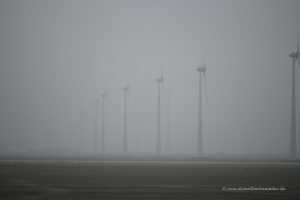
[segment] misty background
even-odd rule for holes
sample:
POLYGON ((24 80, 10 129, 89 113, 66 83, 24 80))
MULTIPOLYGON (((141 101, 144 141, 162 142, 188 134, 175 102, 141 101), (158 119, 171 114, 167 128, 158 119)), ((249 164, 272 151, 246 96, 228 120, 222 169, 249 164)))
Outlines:
MULTIPOLYGON (((85 1, 73 0, 51 1, 25 0, 0 0, 0 146, 6 143, 21 143, 21 148, 30 151, 41 151, 47 149, 49 133, 52 148, 80 152, 80 126, 82 130, 82 152, 92 152, 93 148, 95 105, 94 100, 107 90, 105 109, 106 148, 107 152, 121 152, 123 132, 123 104, 124 92, 122 88, 129 82, 131 88, 128 101, 128 152, 154 152, 156 137, 157 84, 155 80, 160 76, 162 66, 165 79, 162 91, 162 150, 166 153, 168 91, 170 95, 170 133, 172 153, 195 153, 198 115, 198 73, 195 69, 205 63, 207 68, 207 83, 203 98, 204 152, 214 154, 234 154, 277 155, 288 154, 290 133, 291 81, 292 60, 288 55, 296 49, 297 15, 300 10, 300 1, 292 0, 214 0, 132 0, 120 1, 91 0, 85 1)), ((299 127, 300 70, 296 66, 297 116, 297 127, 299 127)))

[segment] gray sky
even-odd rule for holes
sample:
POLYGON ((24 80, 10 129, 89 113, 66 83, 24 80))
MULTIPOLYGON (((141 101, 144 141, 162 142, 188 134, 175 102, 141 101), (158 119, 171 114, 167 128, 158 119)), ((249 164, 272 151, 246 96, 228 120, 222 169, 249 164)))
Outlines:
MULTIPOLYGON (((195 69, 205 62, 207 67, 207 102, 204 97, 204 152, 211 153, 288 154, 291 86, 291 60, 288 56, 296 47, 296 19, 300 9, 300 1, 293 0, 205 0, 150 0, 88 1, 66 0, 59 1, 19 0, 0 0, 0 134, 1 141, 15 140, 22 141, 32 148, 43 148, 47 143, 47 132, 50 128, 52 145, 58 148, 63 147, 78 151, 79 119, 80 107, 83 106, 83 150, 92 151, 93 131, 94 99, 107 89, 106 126, 108 151, 117 152, 121 150, 123 118, 123 88, 128 80, 131 87, 128 112, 129 151, 134 151, 136 147, 136 134, 140 132, 141 152, 155 152, 157 87, 155 79, 159 77, 161 65, 166 79, 162 100, 162 119, 163 149, 165 149, 167 91, 171 86, 171 117, 172 151, 187 153, 196 152, 196 144, 198 96, 198 74, 195 69)), ((297 87, 300 85, 300 69, 296 68, 297 87)), ((299 86, 296 97, 300 97, 299 86)), ((300 108, 298 99, 296 108, 300 108)))

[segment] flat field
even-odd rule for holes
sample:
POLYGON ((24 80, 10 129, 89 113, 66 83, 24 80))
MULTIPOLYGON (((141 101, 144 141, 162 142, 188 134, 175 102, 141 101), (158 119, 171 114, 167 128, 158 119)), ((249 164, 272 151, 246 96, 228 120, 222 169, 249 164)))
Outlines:
POLYGON ((45 160, 39 159, 2 159, 0 162, 0 199, 97 199, 201 199, 300 199, 300 162, 278 161, 267 162, 241 161, 222 161, 170 160, 166 161, 160 160, 99 160, 49 159, 45 160))

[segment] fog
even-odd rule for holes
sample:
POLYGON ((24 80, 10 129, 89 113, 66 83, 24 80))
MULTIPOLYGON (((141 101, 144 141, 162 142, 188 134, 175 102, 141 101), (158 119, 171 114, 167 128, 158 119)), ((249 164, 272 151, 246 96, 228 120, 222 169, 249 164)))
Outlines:
MULTIPOLYGON (((50 149, 74 152, 93 152, 95 125, 95 99, 107 92, 105 103, 105 140, 107 153, 122 153, 124 106, 124 88, 129 82, 130 88, 128 96, 127 115, 128 152, 154 153, 156 140, 157 110, 157 84, 155 80, 161 76, 161 68, 165 79, 161 87, 161 119, 162 153, 195 154, 198 116, 198 83, 199 75, 196 69, 205 63, 207 68, 206 77, 206 90, 203 88, 203 141, 205 154, 281 155, 289 154, 292 61, 288 54, 296 50, 297 14, 300 10, 300 1, 282 0, 241 0, 194 0, 126 0, 92 1, 66 0, 60 1, 18 0, 12 1, 0 0, 0 151, 44 151, 50 149), (171 135, 167 152, 167 132, 171 135), (168 104, 170 118, 168 123, 168 104)), ((300 68, 296 67, 296 108, 300 109, 299 101, 300 68)), ((101 102, 99 108, 98 144, 100 145, 101 123, 101 102)), ((297 128, 300 124, 298 111, 297 128)))

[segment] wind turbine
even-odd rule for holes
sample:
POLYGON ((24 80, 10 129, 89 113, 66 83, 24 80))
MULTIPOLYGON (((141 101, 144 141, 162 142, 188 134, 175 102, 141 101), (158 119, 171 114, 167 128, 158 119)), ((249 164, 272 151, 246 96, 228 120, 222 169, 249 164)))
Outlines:
POLYGON ((106 92, 102 94, 101 93, 102 101, 102 122, 101 126, 102 124, 101 137, 101 144, 100 149, 101 147, 101 152, 104 153, 105 151, 105 99, 107 96, 107 92, 106 92))
POLYGON ((127 125, 127 105, 128 93, 130 89, 128 81, 127 84, 124 88, 123 86, 124 94, 124 119, 123 136, 123 153, 127 153, 127 125))
POLYGON ((197 68, 197 70, 199 73, 199 95, 198 120, 198 127, 197 144, 197 153, 200 158, 203 154, 203 132, 202 115, 202 74, 204 79, 205 85, 206 87, 206 73, 207 67, 206 69, 205 63, 204 65, 197 68))
POLYGON ((289 56, 291 59, 292 57, 292 89, 291 104, 291 108, 290 135, 290 158, 292 159, 296 159, 297 155, 296 138, 296 97, 295 92, 296 94, 295 85, 295 71, 296 61, 298 65, 300 68, 300 62, 299 58, 300 58, 299 46, 299 42, 298 23, 297 24, 297 47, 296 52, 292 52, 289 56))
POLYGON ((100 100, 101 99, 97 98, 94 100, 95 104, 95 125, 94 140, 94 153, 97 153, 98 151, 98 113, 100 100))
POLYGON ((160 94, 161 85, 164 81, 164 76, 163 78, 162 68, 161 70, 161 76, 157 79, 156 80, 157 84, 158 82, 158 97, 157 114, 157 135, 156 150, 156 154, 161 154, 161 118, 160 120, 161 116, 161 110, 160 105, 161 107, 160 99, 161 101, 160 94))

